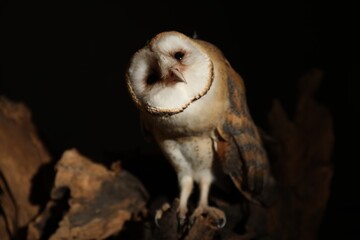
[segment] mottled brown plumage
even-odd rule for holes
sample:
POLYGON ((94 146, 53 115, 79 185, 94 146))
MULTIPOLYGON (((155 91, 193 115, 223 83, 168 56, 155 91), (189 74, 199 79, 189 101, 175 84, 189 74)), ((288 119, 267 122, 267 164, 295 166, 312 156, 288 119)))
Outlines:
POLYGON ((257 128, 253 121, 247 106, 244 83, 239 74, 234 70, 218 48, 205 41, 188 37, 178 32, 164 32, 157 35, 143 48, 136 53, 131 60, 126 77, 128 89, 133 100, 140 111, 142 120, 146 128, 151 132, 164 154, 173 166, 177 173, 181 191, 178 213, 181 222, 187 217, 187 202, 192 190, 194 181, 198 183, 200 188, 200 197, 197 209, 192 213, 192 218, 206 212, 219 219, 219 227, 225 225, 225 215, 219 210, 208 206, 208 197, 210 186, 214 179, 212 168, 214 161, 219 160, 224 173, 229 175, 238 189, 251 201, 259 203, 264 202, 263 194, 273 183, 270 173, 269 163, 257 128))

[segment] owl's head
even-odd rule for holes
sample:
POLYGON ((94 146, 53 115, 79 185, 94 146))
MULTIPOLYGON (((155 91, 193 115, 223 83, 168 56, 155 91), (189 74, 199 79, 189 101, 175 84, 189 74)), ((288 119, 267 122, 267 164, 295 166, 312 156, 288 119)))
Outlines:
POLYGON ((192 103, 203 96, 210 89, 214 76, 213 64, 203 48, 193 39, 179 32, 172 31, 168 32, 163 32, 157 35, 144 47, 135 53, 130 62, 126 75, 127 85, 132 98, 139 108, 152 114, 169 115, 175 114, 183 111, 192 103))

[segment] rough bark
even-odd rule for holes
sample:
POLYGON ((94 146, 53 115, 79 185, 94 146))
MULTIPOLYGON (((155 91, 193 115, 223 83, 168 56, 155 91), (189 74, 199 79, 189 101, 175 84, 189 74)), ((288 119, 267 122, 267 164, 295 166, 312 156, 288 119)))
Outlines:
POLYGON ((95 163, 80 154, 74 149, 65 152, 56 166, 56 176, 54 185, 51 196, 52 200, 48 204, 44 212, 30 225, 28 233, 28 239, 39 239, 42 235, 45 229, 43 228, 51 215, 51 209, 56 206, 56 202, 63 198, 68 189, 70 192, 70 197, 68 201, 69 209, 61 220, 57 229, 49 238, 50 240, 63 239, 104 239, 121 231, 125 223, 130 220, 134 220, 146 214, 146 210, 145 206, 148 196, 146 191, 138 180, 128 172, 118 167, 112 170, 108 170, 104 166, 95 163))
POLYGON ((19 229, 27 226, 28 222, 39 212, 39 206, 30 200, 33 189, 33 181, 40 167, 50 161, 50 157, 42 143, 39 139, 35 128, 31 119, 31 113, 24 104, 11 101, 4 97, 0 97, 0 205, 0 239, 12 238, 16 236, 19 229))

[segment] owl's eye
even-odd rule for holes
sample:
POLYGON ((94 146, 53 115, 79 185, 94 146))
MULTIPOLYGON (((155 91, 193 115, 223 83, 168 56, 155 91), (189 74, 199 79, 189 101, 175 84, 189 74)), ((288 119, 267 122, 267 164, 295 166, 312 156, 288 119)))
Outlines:
POLYGON ((150 85, 154 84, 155 83, 159 80, 159 76, 157 74, 153 73, 152 73, 150 74, 149 74, 146 80, 146 83, 150 85))
POLYGON ((174 58, 178 60, 182 60, 185 54, 184 52, 179 51, 174 54, 174 58))

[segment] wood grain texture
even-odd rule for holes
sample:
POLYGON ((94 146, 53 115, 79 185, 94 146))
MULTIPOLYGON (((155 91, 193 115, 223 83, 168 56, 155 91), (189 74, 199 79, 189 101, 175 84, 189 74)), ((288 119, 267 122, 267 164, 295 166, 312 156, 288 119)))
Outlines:
POLYGON ((38 137, 37 131, 32 122, 30 110, 22 103, 11 101, 4 96, 0 96, 0 202, 1 212, 0 217, 1 221, 0 228, 0 239, 5 239, 8 237, 16 237, 19 229, 27 226, 30 220, 35 217, 39 210, 39 205, 30 201, 31 191, 37 186, 33 186, 33 181, 40 167, 50 161, 50 156, 41 142, 38 137))
POLYGON ((50 240, 63 239, 104 239, 121 231, 125 223, 130 220, 134 220, 138 217, 146 214, 145 206, 148 196, 147 192, 139 181, 132 175, 126 171, 119 168, 113 170, 109 170, 101 164, 96 164, 89 159, 82 156, 76 149, 66 150, 56 166, 56 176, 54 186, 52 192, 52 199, 47 208, 32 224, 29 233, 28 239, 36 239, 44 229, 38 228, 38 226, 44 226, 43 222, 48 220, 49 213, 59 199, 64 196, 66 190, 70 190, 70 198, 68 199, 69 209, 65 214, 55 232, 50 236, 50 240))

